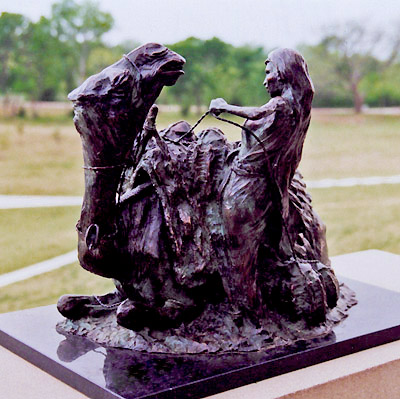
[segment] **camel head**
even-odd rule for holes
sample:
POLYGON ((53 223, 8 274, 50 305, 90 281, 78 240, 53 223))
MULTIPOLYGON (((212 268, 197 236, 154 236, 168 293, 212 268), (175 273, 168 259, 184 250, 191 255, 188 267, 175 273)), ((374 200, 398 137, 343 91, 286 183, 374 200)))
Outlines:
POLYGON ((154 43, 150 43, 139 47, 124 56, 118 61, 97 74, 90 77, 77 88, 70 93, 68 97, 74 104, 74 121, 83 143, 85 163, 94 166, 122 163, 133 144, 135 137, 142 129, 147 113, 158 97, 163 87, 175 84, 178 78, 184 73, 182 69, 185 62, 184 58, 162 45, 154 43))
POLYGON ((142 83, 148 86, 148 89, 152 88, 157 89, 163 86, 169 86, 174 85, 180 76, 184 74, 183 69, 182 69, 185 63, 185 59, 176 53, 164 46, 156 43, 148 43, 130 52, 126 57, 130 61, 137 67, 141 75, 142 83))

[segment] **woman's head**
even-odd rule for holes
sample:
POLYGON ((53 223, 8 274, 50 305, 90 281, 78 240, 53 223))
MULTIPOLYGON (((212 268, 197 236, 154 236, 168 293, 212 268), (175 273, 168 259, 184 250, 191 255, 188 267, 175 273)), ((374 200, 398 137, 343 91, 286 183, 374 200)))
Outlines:
POLYGON ((264 83, 272 97, 279 95, 286 90, 290 88, 292 92, 293 97, 300 102, 311 102, 313 95, 314 89, 305 60, 299 53, 294 50, 285 48, 275 50, 270 53, 266 61, 266 78, 264 83))
POLYGON ((264 85, 272 97, 281 95, 284 87, 277 67, 273 62, 268 59, 265 61, 266 67, 265 71, 266 75, 264 82, 264 85))

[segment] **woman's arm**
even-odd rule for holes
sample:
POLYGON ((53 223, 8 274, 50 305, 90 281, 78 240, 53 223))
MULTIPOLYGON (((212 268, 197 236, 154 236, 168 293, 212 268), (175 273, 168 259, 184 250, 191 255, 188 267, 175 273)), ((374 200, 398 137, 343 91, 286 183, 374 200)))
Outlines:
POLYGON ((244 107, 232 105, 228 104, 223 98, 212 99, 209 108, 210 113, 218 116, 219 114, 224 112, 241 117, 252 120, 256 120, 267 116, 271 114, 275 111, 275 104, 271 99, 268 103, 261 107, 244 107))

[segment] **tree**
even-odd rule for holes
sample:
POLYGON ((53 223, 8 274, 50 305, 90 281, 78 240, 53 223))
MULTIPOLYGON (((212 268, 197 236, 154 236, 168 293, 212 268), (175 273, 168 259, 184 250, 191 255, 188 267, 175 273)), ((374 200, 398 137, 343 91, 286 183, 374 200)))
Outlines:
POLYGON ((87 73, 89 76, 97 73, 106 67, 112 64, 121 58, 121 54, 128 54, 132 50, 139 46, 139 43, 134 42, 130 41, 126 41, 122 43, 114 46, 109 46, 104 44, 100 44, 93 49, 90 54, 88 58, 87 65, 87 73))
POLYGON ((55 100, 63 93, 70 91, 79 83, 87 77, 89 59, 94 49, 105 48, 101 40, 104 33, 111 29, 113 22, 112 16, 99 10, 97 3, 88 0, 79 3, 73 0, 64 0, 53 5, 51 18, 41 17, 38 22, 31 22, 23 16, 18 14, 2 13, 0 17, 0 89, 2 93, 10 92, 27 94, 32 100, 55 100))
POLYGON ((323 41, 318 44, 313 46, 301 46, 299 50, 303 55, 307 62, 310 74, 315 87, 315 94, 313 102, 313 106, 320 107, 353 107, 353 99, 347 83, 344 79, 340 77, 336 70, 337 64, 340 63, 337 56, 329 52, 327 48, 326 43, 323 41))
POLYGON ((361 112, 364 103, 365 95, 362 91, 362 82, 369 74, 379 72, 381 73, 395 61, 400 48, 400 39, 389 41, 384 33, 379 31, 374 32, 370 31, 365 27, 357 23, 351 23, 342 28, 336 28, 334 32, 325 36, 321 42, 316 46, 309 46, 305 50, 306 56, 310 54, 314 61, 310 63, 311 75, 315 82, 318 90, 318 85, 324 86, 325 91, 338 92, 348 91, 351 95, 353 106, 356 113, 361 112), (382 53, 378 48, 384 45, 391 47, 390 55, 384 62, 376 58, 376 53, 382 53), (328 88, 328 81, 337 84, 337 87, 328 88), (316 61, 316 56, 320 56, 320 62, 316 61), (319 73, 314 73, 319 65, 319 73), (315 75, 319 79, 314 79, 315 75))
POLYGON ((263 48, 259 47, 242 46, 240 47, 235 47, 232 54, 233 64, 236 71, 236 75, 231 77, 231 82, 227 84, 227 87, 231 87, 230 102, 239 105, 260 105, 267 102, 269 95, 263 85, 263 83, 265 76, 265 61, 267 57, 267 54, 263 48))
POLYGON ((63 49, 58 40, 52 33, 51 20, 41 17, 37 23, 30 22, 23 36, 25 42, 24 46, 23 65, 26 65, 26 71, 20 75, 24 80, 20 83, 30 95, 33 100, 50 101, 56 100, 58 95, 65 84, 66 66, 63 49))
POLYGON ((101 11, 97 2, 87 0, 80 4, 74 0, 62 0, 61 2, 53 5, 52 10, 52 23, 57 37, 64 46, 65 50, 71 54, 75 55, 75 63, 73 70, 78 72, 79 80, 78 84, 83 81, 87 76, 88 59, 93 49, 100 45, 102 36, 112 28, 114 22, 111 14, 101 11))
POLYGON ((361 83, 361 89, 366 93, 365 98, 365 102, 370 106, 382 107, 397 106, 400 104, 400 63, 394 63, 381 73, 378 71, 374 73, 370 73, 361 83))
POLYGON ((186 59, 185 74, 173 87, 169 88, 168 93, 180 106, 183 114, 187 114, 191 105, 197 105, 198 109, 206 103, 207 93, 213 90, 213 86, 215 83, 215 69, 217 64, 225 60, 229 45, 215 38, 206 41, 193 37, 189 37, 188 39, 168 46, 186 59))
POLYGON ((247 46, 235 47, 216 38, 205 40, 192 37, 185 40, 169 46, 172 49, 186 58, 185 74, 174 87, 169 88, 163 98, 170 102, 178 103, 183 113, 187 113, 191 105, 195 105, 199 108, 204 105, 208 105, 212 98, 223 97, 229 102, 235 104, 263 104, 267 98, 267 94, 262 84, 265 73, 264 61, 266 56, 262 48, 254 48, 247 46))
POLYGON ((12 85, 12 81, 15 70, 15 66, 18 61, 18 57, 22 52, 23 41, 20 39, 28 22, 25 17, 19 14, 15 14, 4 12, 0 16, 0 92, 5 93, 12 85))

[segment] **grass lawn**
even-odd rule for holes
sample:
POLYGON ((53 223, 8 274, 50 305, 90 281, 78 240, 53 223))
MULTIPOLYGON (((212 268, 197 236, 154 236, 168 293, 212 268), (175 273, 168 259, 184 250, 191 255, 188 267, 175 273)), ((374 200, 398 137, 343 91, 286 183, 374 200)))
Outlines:
MULTIPOLYGON (((305 145, 300 168, 306 180, 400 174, 400 118, 392 116, 354 115, 331 115, 315 113, 305 145)), ((80 139, 71 122, 53 123, 0 122, 0 194, 82 195, 84 189, 80 139)), ((334 255, 373 248, 380 249, 400 254, 400 233, 398 227, 400 216, 400 184, 362 187, 321 189, 311 190, 315 207, 328 227, 328 243, 330 254, 334 255)), ((79 216, 78 207, 0 210, 0 273, 11 271, 72 250, 76 245, 75 223, 79 216)), ((103 293, 112 288, 111 282, 82 270, 76 265, 72 265, 1 289, 0 298, 0 312, 53 303, 64 293, 103 293)), ((208 117, 196 130, 200 130, 209 126, 216 126, 222 129, 231 141, 240 139, 240 129, 208 117)), ((181 118, 177 115, 161 113, 158 119, 159 129, 181 118)), ((193 124, 198 117, 192 116, 187 120, 193 124)))
POLYGON ((76 263, 47 273, 7 286, 1 288, 0 293, 0 313, 56 303, 58 298, 62 295, 70 293, 75 294, 101 294, 113 291, 114 286, 111 280, 94 275, 84 270, 76 263))
POLYGON ((351 177, 384 176, 400 174, 400 118, 396 116, 354 115, 326 115, 316 113, 312 120, 309 132, 306 139, 301 167, 302 172, 307 179, 338 178, 351 177))
POLYGON ((75 132, 72 124, 26 124, 19 122, 15 124, 7 123, 0 123, 0 167, 2 171, 0 175, 0 194, 63 195, 83 195, 82 155, 79 135, 75 132))
POLYGON ((0 274, 8 272, 60 255, 69 251, 76 247, 77 237, 75 230, 75 224, 79 217, 80 211, 79 207, 55 207, 51 208, 35 208, 4 210, 0 210, 0 227, 1 231, 0 238, 0 274))
MULTIPOLYGON (((300 168, 306 179, 337 178, 400 174, 400 118, 395 116, 353 115, 327 115, 316 113, 312 120, 310 129, 305 144, 303 158, 300 168)), ((80 138, 72 123, 54 124, 24 123, 20 121, 14 123, 0 122, 0 189, 0 194, 82 195, 84 187, 80 138)), ((220 127, 231 141, 240 139, 240 129, 217 120, 208 116, 196 130, 198 131, 209 126, 220 127)), ((161 113, 158 122, 159 129, 164 128, 171 123, 180 119, 179 115, 161 113)), ((197 120, 198 116, 189 116, 188 121, 193 124, 197 120)), ((237 121, 242 122, 238 117, 237 121)))
POLYGON ((400 254, 400 231, 399 227, 400 215, 400 185, 380 185, 378 186, 361 186, 345 188, 316 189, 310 190, 315 208, 327 227, 327 237, 330 256, 370 249, 377 249, 400 254))

